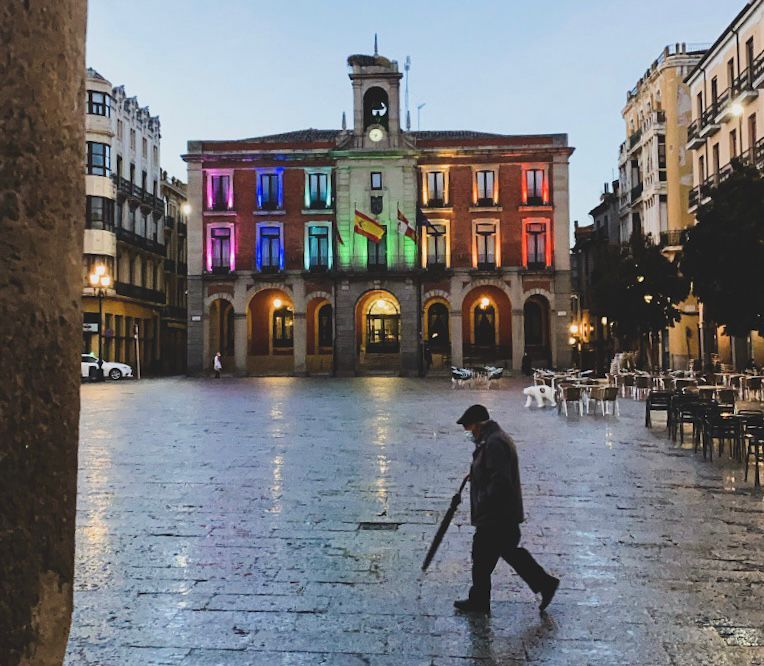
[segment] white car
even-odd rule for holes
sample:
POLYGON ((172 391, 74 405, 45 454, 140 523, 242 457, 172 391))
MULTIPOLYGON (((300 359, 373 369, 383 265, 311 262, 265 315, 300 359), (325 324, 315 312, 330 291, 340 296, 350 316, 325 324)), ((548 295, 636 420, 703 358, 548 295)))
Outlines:
MULTIPOLYGON (((104 376, 114 380, 118 380, 124 377, 132 377, 133 373, 132 368, 128 365, 116 362, 108 362, 104 361, 102 365, 104 376)), ((81 354, 81 377, 86 378, 90 377, 90 367, 98 368, 98 357, 93 354, 81 354)))

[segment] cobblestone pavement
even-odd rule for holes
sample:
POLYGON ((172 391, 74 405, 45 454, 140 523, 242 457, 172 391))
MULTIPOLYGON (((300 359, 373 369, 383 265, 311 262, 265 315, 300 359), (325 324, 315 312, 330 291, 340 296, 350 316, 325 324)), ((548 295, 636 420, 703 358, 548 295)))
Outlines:
POLYGON ((623 399, 620 417, 565 417, 523 408, 522 380, 506 380, 501 390, 451 390, 447 380, 274 378, 206 380, 168 379, 83 386, 75 609, 67 664, 249 664, 408 665, 489 663, 592 664, 764 664, 764 503, 742 479, 741 467, 725 460, 709 463, 669 443, 657 418, 652 432, 643 427, 643 404, 623 399), (471 448, 454 422, 465 406, 481 400, 517 441, 525 495, 524 545, 563 582, 546 617, 539 617, 536 599, 504 562, 494 575, 493 615, 487 620, 455 615, 451 602, 467 592, 471 530, 467 502, 460 508, 431 569, 423 576, 419 568, 435 529, 469 463, 471 448), (363 529, 383 522, 398 529, 363 529))

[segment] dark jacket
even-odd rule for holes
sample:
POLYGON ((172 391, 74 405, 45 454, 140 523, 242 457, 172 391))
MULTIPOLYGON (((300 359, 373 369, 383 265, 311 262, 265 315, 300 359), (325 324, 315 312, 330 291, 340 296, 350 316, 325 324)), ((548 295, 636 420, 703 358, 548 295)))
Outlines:
POLYGON ((504 526, 510 524, 518 524, 524 521, 523 505, 517 451, 514 443, 509 435, 502 430, 496 422, 490 420, 483 427, 473 455, 470 476, 471 523, 475 526, 504 526))

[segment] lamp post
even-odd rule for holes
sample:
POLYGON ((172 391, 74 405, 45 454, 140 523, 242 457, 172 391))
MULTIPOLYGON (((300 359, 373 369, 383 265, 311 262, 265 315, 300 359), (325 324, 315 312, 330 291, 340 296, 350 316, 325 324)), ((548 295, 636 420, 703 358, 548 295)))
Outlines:
POLYGON ((97 372, 96 381, 104 381, 102 351, 102 340, 103 336, 102 332, 103 314, 102 304, 106 289, 111 285, 111 277, 107 274, 105 265, 100 264, 95 267, 94 272, 89 275, 89 281, 95 292, 98 298, 99 308, 98 337, 98 353, 97 372))

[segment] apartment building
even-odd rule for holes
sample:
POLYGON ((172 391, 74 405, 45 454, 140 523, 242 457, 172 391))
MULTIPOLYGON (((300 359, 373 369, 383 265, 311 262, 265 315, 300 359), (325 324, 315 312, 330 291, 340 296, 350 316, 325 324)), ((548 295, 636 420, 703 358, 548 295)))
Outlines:
MULTIPOLYGON (((693 216, 711 191, 732 172, 734 160, 739 160, 764 169, 764 133, 759 126, 764 120, 764 99, 760 93, 764 87, 764 0, 753 0, 746 5, 721 34, 685 79, 685 84, 689 87, 692 117, 686 144, 692 160, 693 178, 688 204, 688 214, 693 216)), ((711 322, 702 320, 701 304, 701 337, 705 354, 718 353, 724 363, 741 365, 751 356, 764 364, 764 338, 754 331, 747 339, 732 340, 711 322)))

